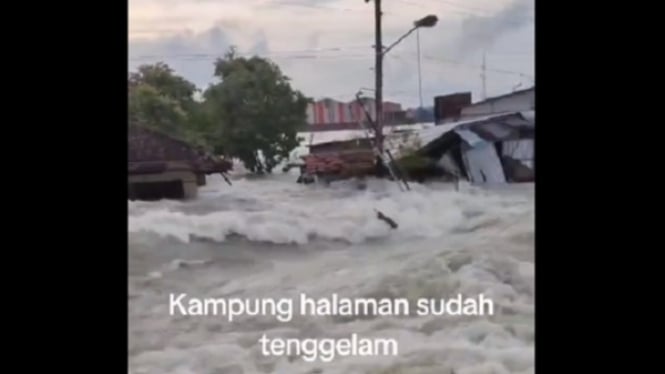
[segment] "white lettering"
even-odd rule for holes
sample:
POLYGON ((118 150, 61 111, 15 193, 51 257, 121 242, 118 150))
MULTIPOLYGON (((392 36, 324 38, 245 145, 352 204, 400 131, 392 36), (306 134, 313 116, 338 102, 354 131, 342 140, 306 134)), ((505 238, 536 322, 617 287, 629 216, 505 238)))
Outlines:
POLYGON ((320 357, 321 361, 326 362, 331 362, 334 358, 336 349, 335 344, 335 340, 331 339, 322 339, 319 345, 320 357))
POLYGON ((349 356, 351 353, 351 342, 346 339, 342 339, 344 340, 339 340, 337 343, 337 347, 338 351, 341 356, 349 356))
POLYGON ((430 315, 435 316, 442 316, 446 314, 453 316, 457 316, 464 315, 468 316, 485 315, 487 314, 492 315, 494 312, 494 305, 492 300, 487 298, 482 294, 475 298, 464 298, 460 293, 456 296, 449 299, 419 299, 417 302, 417 314, 420 316, 430 315))
POLYGON ((189 315, 204 315, 204 311, 203 304, 200 299, 191 299, 189 300, 189 304, 188 311, 189 315))
POLYGON ((271 342, 271 352, 275 355, 283 355, 284 353, 285 344, 284 340, 280 339, 273 339, 271 342))
MULTIPOLYGON (((313 339, 304 339, 300 344, 301 348, 296 350, 297 354, 301 354, 300 351, 302 351, 302 355, 304 360, 308 362, 312 362, 316 360, 318 355, 317 354, 317 341, 313 339)), ((290 339, 292 344, 298 346, 298 340, 294 339, 290 339)))
POLYGON ((230 322, 233 321, 233 318, 240 315, 244 314, 244 305, 242 300, 236 299, 232 299, 229 301, 228 308, 228 319, 230 322))
POLYGON ((315 311, 316 305, 314 299, 309 298, 305 294, 301 294, 300 301, 301 313, 299 314, 304 315, 316 315, 315 311))
POLYGON ((183 305, 182 304, 182 299, 187 295, 183 293, 176 298, 175 300, 173 294, 170 294, 169 301, 169 311, 170 315, 175 315, 174 308, 177 307, 181 315, 187 315, 186 311, 183 305))
POLYGON ((332 294, 330 298, 313 299, 304 294, 300 294, 300 311, 301 315, 319 316, 382 316, 409 315, 409 301, 406 299, 395 299, 383 298, 378 300, 373 298, 346 298, 340 297, 336 294, 332 294))
MULTIPOLYGON (((462 312, 461 308, 462 302, 462 295, 458 294, 456 298, 449 300, 447 307, 443 307, 442 315, 444 312, 445 314, 445 309, 447 309, 449 314, 455 316, 459 316, 462 312), (453 311, 453 306, 457 307, 453 311)), ((442 301, 442 304, 445 305, 445 302, 442 301)))
POLYGON ((493 315, 494 315, 494 301, 488 298, 485 298, 484 294, 480 294, 479 298, 480 308, 480 315, 486 315, 484 314, 493 315), (487 313, 484 312, 486 304, 489 310, 487 313))
POLYGON ((270 354, 270 353, 267 349, 267 344, 269 340, 268 339, 264 333, 263 335, 259 340, 261 344, 262 349, 262 354, 265 356, 269 356, 270 354))
POLYGON ((426 299, 419 299, 417 302, 417 314, 420 316, 430 315, 429 308, 429 301, 426 299))
POLYGON ((313 362, 317 360, 324 362, 331 362, 338 356, 348 356, 352 355, 361 356, 394 356, 398 355, 398 345, 396 340, 392 339, 375 339, 359 338, 356 334, 352 334, 349 338, 337 339, 281 339, 279 338, 269 339, 264 335, 260 340, 262 347, 262 353, 267 356, 274 355, 300 356, 305 362, 313 362))
POLYGON ((211 313, 209 311, 211 307, 213 311, 212 314, 215 315, 219 314, 218 307, 220 304, 225 311, 225 304, 223 299, 206 298, 204 301, 205 314, 207 315, 211 313))
POLYGON ((392 356, 398 356, 398 346, 396 340, 392 339, 376 339, 374 342, 374 348, 373 355, 392 356))
POLYGON ((250 316, 265 315, 270 315, 274 316, 281 322, 287 322, 291 320, 293 316, 293 301, 287 298, 276 300, 268 298, 264 299, 239 299, 209 298, 188 298, 186 293, 169 295, 169 312, 171 316, 177 314, 189 316, 225 315, 230 323, 240 316, 246 315, 250 316))
POLYGON ((289 322, 293 317, 293 303, 291 299, 280 299, 275 308, 274 301, 273 302, 273 314, 275 314, 275 310, 276 308, 277 314, 277 319, 281 322, 289 322))

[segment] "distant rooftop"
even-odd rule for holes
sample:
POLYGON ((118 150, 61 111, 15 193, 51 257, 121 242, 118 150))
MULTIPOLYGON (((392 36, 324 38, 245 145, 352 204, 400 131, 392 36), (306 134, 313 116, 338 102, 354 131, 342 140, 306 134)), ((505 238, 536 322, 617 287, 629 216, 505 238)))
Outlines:
POLYGON ((487 98, 483 100, 473 103, 470 105, 475 105, 477 104, 490 102, 509 97, 535 90, 535 86, 532 86, 532 87, 520 90, 518 90, 508 93, 492 97, 487 98))

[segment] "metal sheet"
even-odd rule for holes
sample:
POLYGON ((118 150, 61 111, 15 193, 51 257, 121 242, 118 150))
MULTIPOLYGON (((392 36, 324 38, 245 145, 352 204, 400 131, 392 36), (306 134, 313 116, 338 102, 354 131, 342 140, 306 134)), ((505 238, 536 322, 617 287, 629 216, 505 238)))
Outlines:
POLYGON ((513 130, 509 127, 501 123, 489 122, 491 123, 486 123, 479 126, 478 125, 478 129, 488 133, 494 138, 491 140, 498 140, 503 139, 508 137, 512 134, 513 130))
POLYGON ((523 161, 530 161, 534 159, 534 139, 521 139, 519 140, 506 141, 502 142, 502 149, 503 156, 507 156, 513 159, 523 161))
POLYGON ((472 183, 476 183, 499 184, 506 183, 506 179, 502 165, 495 148, 492 143, 482 142, 473 147, 465 147, 463 153, 463 157, 466 164, 469 177, 472 183))
POLYGON ((475 133, 469 130, 461 129, 455 129, 455 131, 469 146, 474 147, 481 144, 482 143, 487 143, 475 133))
POLYGON ((462 175, 457 163, 452 156, 450 152, 446 152, 437 162, 437 165, 447 172, 458 177, 462 175))

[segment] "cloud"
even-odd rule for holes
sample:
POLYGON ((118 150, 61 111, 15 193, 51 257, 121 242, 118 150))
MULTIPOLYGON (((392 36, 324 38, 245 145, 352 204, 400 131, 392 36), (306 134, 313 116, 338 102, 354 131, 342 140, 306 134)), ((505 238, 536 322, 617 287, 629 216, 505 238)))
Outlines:
POLYGON ((520 29, 533 23, 533 0, 515 0, 497 13, 490 16, 472 16, 466 19, 462 23, 461 32, 457 41, 457 52, 463 55, 470 52, 489 48, 498 40, 507 33, 520 29))
POLYGON ((200 88, 206 87, 213 79, 213 64, 216 58, 221 56, 232 45, 232 41, 221 27, 215 26, 202 33, 186 32, 153 40, 130 41, 129 56, 129 69, 134 70, 140 65, 154 63, 159 61, 167 63, 178 73, 194 83, 200 88))
MULTIPOLYGON (((374 59, 372 47, 374 43, 373 6, 358 0, 255 0, 218 2, 210 0, 130 0, 129 68, 133 71, 139 64, 163 61, 202 89, 212 82, 213 62, 224 54, 232 44, 242 53, 263 55, 275 61, 286 75, 291 76, 294 87, 315 98, 326 97, 350 100, 359 87, 374 87, 374 59)), ((413 20, 433 11, 441 19, 435 28, 420 30, 422 86, 425 105, 431 105, 433 95, 470 90, 477 99, 481 91, 480 68, 482 51, 486 51, 488 66, 494 69, 533 74, 534 57, 530 48, 534 38, 533 23, 521 22, 533 0, 495 0, 499 7, 480 9, 487 0, 458 12, 436 1, 418 3, 412 0, 412 4, 428 4, 426 8, 399 2, 387 2, 383 25, 384 44, 390 44, 411 27, 413 20), (481 14, 494 16, 481 18, 481 14)), ((384 95, 386 100, 400 101, 409 106, 418 105, 418 72, 416 35, 412 34, 388 54, 384 68, 384 95)), ((524 78, 517 75, 490 71, 488 75, 488 95, 504 93, 524 78)))
POLYGON ((250 47, 249 52, 250 54, 261 55, 269 54, 270 50, 268 40, 265 32, 262 30, 257 33, 256 38, 254 44, 250 47))

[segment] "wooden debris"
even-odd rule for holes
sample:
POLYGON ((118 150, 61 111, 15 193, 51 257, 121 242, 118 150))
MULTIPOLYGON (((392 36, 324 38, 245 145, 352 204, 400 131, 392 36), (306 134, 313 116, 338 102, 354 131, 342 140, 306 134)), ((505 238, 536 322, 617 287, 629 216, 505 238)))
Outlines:
POLYGON ((305 173, 312 175, 330 175, 347 177, 352 176, 372 174, 375 167, 375 157, 372 151, 362 150, 355 150, 351 151, 336 152, 317 154, 311 154, 303 157, 305 164, 305 173))
POLYGON ((377 218, 385 222, 393 229, 394 229, 398 228, 398 224, 392 219, 389 217, 388 217, 381 212, 375 209, 375 210, 377 213, 377 218))

